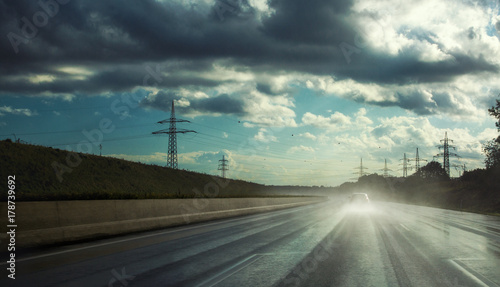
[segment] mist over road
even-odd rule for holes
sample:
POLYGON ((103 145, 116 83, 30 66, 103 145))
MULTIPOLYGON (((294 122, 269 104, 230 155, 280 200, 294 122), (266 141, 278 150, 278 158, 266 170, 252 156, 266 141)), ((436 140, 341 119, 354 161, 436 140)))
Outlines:
POLYGON ((500 217, 482 215, 393 203, 373 203, 371 208, 353 209, 335 199, 322 203, 284 210, 149 232, 20 254, 16 266, 16 280, 6 279, 5 270, 0 281, 1 286, 373 286, 500 286, 500 217))

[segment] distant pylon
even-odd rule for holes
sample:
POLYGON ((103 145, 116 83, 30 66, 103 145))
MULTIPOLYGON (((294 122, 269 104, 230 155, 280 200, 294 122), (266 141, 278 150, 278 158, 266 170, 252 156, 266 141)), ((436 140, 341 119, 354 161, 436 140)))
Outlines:
POLYGON ((367 173, 363 171, 368 168, 364 167, 363 166, 362 158, 361 157, 360 165, 358 168, 354 168, 359 170, 359 171, 353 174, 357 174, 358 175, 358 179, 365 175, 367 175, 367 173))
POLYGON ((393 171, 387 167, 387 161, 385 158, 385 164, 383 169, 382 169, 384 172, 383 176, 386 177, 390 176, 389 175, 388 171, 393 171))
POLYGON ((224 154, 222 160, 219 160, 219 163, 218 170, 221 170, 222 172, 222 178, 226 178, 225 171, 228 170, 227 164, 228 160, 225 160, 225 157, 224 154))
POLYGON ((411 160, 415 160, 415 172, 417 173, 419 171, 420 167, 420 161, 428 161, 424 159, 421 159, 419 155, 419 150, 420 149, 416 148, 416 157, 413 159, 408 159, 409 161, 411 160))
POLYGON ((420 168, 420 160, 419 155, 418 148, 416 148, 416 151, 415 166, 416 171, 417 173, 420 168))
POLYGON ((406 157, 406 153, 404 153, 404 155, 403 159, 401 159, 403 162, 403 177, 407 177, 408 164, 410 160, 406 157))
POLYGON ((448 139, 447 134, 447 132, 445 132, 445 138, 439 141, 444 144, 438 146, 439 149, 443 148, 443 152, 436 155, 437 156, 443 156, 443 167, 448 176, 450 176, 450 170, 449 157, 450 155, 454 156, 459 157, 456 153, 450 153, 448 149, 452 148, 456 150, 455 146, 450 145, 449 142, 454 140, 448 139))
POLYGON ((168 131, 166 129, 154 132, 152 134, 168 134, 169 136, 168 150, 167 161, 167 166, 174 169, 178 169, 177 145, 177 141, 176 134, 179 133, 187 133, 191 132, 196 133, 196 131, 190 130, 180 129, 182 130, 177 130, 176 125, 177 122, 188 122, 190 121, 180 119, 176 119, 175 114, 174 101, 172 101, 171 115, 169 119, 164 120, 157 122, 161 124, 170 123, 168 131))
POLYGON ((466 171, 466 167, 465 162, 463 165, 457 164, 453 164, 452 167, 456 169, 454 170, 457 170, 459 177, 463 175, 467 170, 466 171))

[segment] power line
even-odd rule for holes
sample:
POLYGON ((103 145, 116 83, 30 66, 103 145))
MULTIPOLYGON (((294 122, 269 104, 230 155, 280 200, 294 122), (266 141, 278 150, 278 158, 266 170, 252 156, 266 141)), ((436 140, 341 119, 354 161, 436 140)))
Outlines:
MULTIPOLYGON (((122 137, 112 138, 108 139, 104 139, 101 141, 99 142, 109 142, 114 141, 129 140, 142 138, 151 137, 150 133, 145 135, 128 136, 122 137)), ((82 143, 80 142, 74 142, 70 143, 66 143, 56 144, 47 145, 53 147, 57 146, 70 145, 77 145, 82 143)))
MULTIPOLYGON (((36 132, 28 133, 16 133, 16 135, 20 136, 37 135, 52 134, 71 133, 81 133, 81 132, 86 129, 80 129, 76 130, 71 130, 51 131, 36 132)), ((147 124, 133 125, 116 127, 113 129, 121 129, 136 128, 140 127, 151 126, 151 124, 147 124)), ((0 135, 1 136, 8 136, 12 134, 12 133, 8 134, 4 134, 0 135)))

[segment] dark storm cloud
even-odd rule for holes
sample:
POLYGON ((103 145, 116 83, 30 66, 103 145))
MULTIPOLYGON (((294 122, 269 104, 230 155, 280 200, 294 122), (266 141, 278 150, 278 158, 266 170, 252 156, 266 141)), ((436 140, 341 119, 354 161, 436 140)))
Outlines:
POLYGON ((438 113, 438 111, 451 113, 452 114, 460 114, 468 112, 457 107, 455 96, 449 92, 432 91, 411 90, 404 92, 397 92, 393 94, 391 100, 375 101, 365 101, 363 96, 356 95, 352 96, 356 101, 366 103, 377 106, 388 107, 396 106, 413 112, 418 115, 429 115, 438 113))
POLYGON ((226 94, 222 94, 214 97, 206 98, 195 98, 183 99, 182 96, 175 92, 171 92, 159 91, 156 95, 147 97, 140 102, 140 106, 157 109, 169 112, 171 109, 172 101, 174 100, 178 103, 175 108, 176 110, 183 114, 192 114, 197 112, 206 113, 239 114, 244 114, 243 103, 240 99, 233 98, 226 94), (187 99, 190 104, 186 104, 187 99))
POLYGON ((351 78, 361 82, 369 83, 371 82, 393 84, 445 82, 452 81, 455 77, 466 74, 473 74, 485 72, 498 72, 499 68, 495 65, 487 62, 482 55, 475 57, 459 54, 450 53, 451 59, 447 59, 434 62, 429 62, 419 61, 411 51, 402 50, 400 55, 396 56, 385 56, 381 54, 376 55, 374 54, 360 55, 352 67, 350 65, 340 73, 340 78, 351 78))
POLYGON ((290 42, 290 44, 327 45, 336 45, 343 41, 347 40, 354 31, 352 25, 346 19, 350 12, 352 1, 348 0, 333 1, 323 0, 299 1, 277 0, 270 0, 269 5, 277 11, 273 16, 265 20, 262 30, 265 34, 281 41, 290 42))
POLYGON ((404 109, 410 110, 414 112, 419 115, 427 115, 432 114, 434 109, 437 107, 435 103, 431 101, 421 92, 417 91, 405 94, 399 93, 395 94, 396 101, 374 102, 369 102, 372 104, 382 106, 398 106, 404 109))
MULTIPOLYGON (((69 74, 48 68, 42 68, 35 66, 29 71, 22 73, 22 70, 11 73, 8 76, 25 75, 48 74, 56 76, 54 81, 48 82, 32 83, 30 79, 15 77, 14 80, 7 77, 0 78, 0 89, 4 92, 16 93, 19 94, 24 93, 31 94, 39 92, 49 91, 53 93, 84 93, 97 94, 105 92, 116 92, 127 91, 143 85, 154 86, 158 88, 175 88, 187 86, 210 87, 214 87, 228 81, 221 81, 202 78, 187 74, 177 74, 173 71, 182 71, 184 68, 180 65, 164 68, 160 65, 138 65, 136 66, 114 66, 110 69, 103 69, 98 73, 89 76, 84 79, 74 79, 74 75, 69 74), (164 73, 171 73, 173 74, 165 77, 164 73)), ((198 67, 196 71, 203 71, 202 67, 198 67)))
POLYGON ((191 104, 192 108, 198 111, 202 111, 219 113, 230 114, 241 114, 244 112, 243 107, 243 103, 241 100, 232 98, 225 94, 223 94, 216 97, 200 99, 201 100, 196 101, 191 104))
MULTIPOLYGON (((230 0, 231 10, 220 10, 218 0, 211 7, 203 2, 184 5, 174 1, 125 1, 121 0, 97 1, 68 0, 16 1, 0 0, 0 93, 10 92, 36 94, 44 92, 61 93, 99 93, 105 91, 126 91, 138 86, 155 86, 162 88, 197 87, 201 89, 224 84, 224 81, 201 76, 198 72, 210 73, 214 63, 222 63, 228 67, 243 66, 255 73, 265 72, 270 75, 287 72, 302 72, 317 75, 330 75, 338 79, 352 79, 361 83, 397 84, 437 82, 448 82, 460 75, 485 72, 498 72, 498 67, 486 61, 481 55, 471 56, 455 52, 450 59, 432 62, 421 61, 413 51, 402 49, 398 55, 390 55, 364 48, 354 53, 349 61, 339 47, 343 42, 354 46, 356 41, 364 37, 357 28, 351 0, 330 1, 324 0, 272 0, 267 3, 275 12, 263 16, 245 0, 230 0), (156 71, 155 63, 177 62, 184 63, 179 67, 166 67, 163 74, 143 80, 146 74, 144 66, 147 62, 156 71), (93 71, 92 75, 78 80, 56 70, 63 66, 78 66, 93 71), (27 80, 26 75, 48 74, 57 76, 52 82, 37 83, 27 80)), ((430 31, 413 31, 415 39, 433 42, 430 31)), ((271 87, 259 82, 256 89, 267 94, 273 94, 271 87)), ((405 107, 418 99, 407 100, 402 96, 400 106, 405 107)), ((207 103, 196 108, 216 110, 207 103)), ((425 113, 427 107, 416 106, 415 110, 425 113)))
POLYGON ((467 32, 467 34, 468 38, 472 40, 477 37, 477 35, 475 31, 474 32, 474 27, 470 27, 467 32))

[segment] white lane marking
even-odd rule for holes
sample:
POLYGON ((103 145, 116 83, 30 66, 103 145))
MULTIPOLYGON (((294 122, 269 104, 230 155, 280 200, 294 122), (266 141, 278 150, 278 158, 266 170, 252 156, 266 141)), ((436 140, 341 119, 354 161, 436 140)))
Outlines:
POLYGON ((236 273, 252 264, 261 258, 262 258, 262 256, 258 254, 253 254, 245 259, 227 268, 221 272, 212 277, 198 285, 197 286, 197 287, 202 286, 211 287, 216 285, 236 273))
MULTIPOLYGON (((216 222, 208 223, 200 225, 185 227, 176 228, 176 230, 170 230, 158 233, 151 234, 119 240, 98 244, 77 248, 61 251, 40 255, 23 258, 16 260, 17 262, 21 262, 62 254, 104 246, 135 240, 151 237, 190 230, 209 226, 213 225, 229 223, 235 221, 249 219, 247 218, 236 218, 232 219, 228 219, 220 222, 216 222)), ((286 209, 288 210, 282 210, 268 214, 264 214, 250 215, 251 216, 267 218, 266 217, 276 216, 292 212, 295 210, 286 209)), ((297 211, 309 208, 315 204, 310 204, 312 205, 300 206, 294 211, 297 211)), ((0 266, 9 264, 6 262, 1 262, 0 266)))
POLYGON ((411 230, 404 225, 405 224, 400 223, 401 226, 408 231, 409 231, 411 230))
POLYGON ((477 283, 482 286, 491 287, 491 286, 496 287, 500 286, 490 280, 486 277, 481 274, 468 266, 465 263, 458 259, 449 259, 449 260, 456 268, 460 270, 471 279, 475 281, 477 283))

